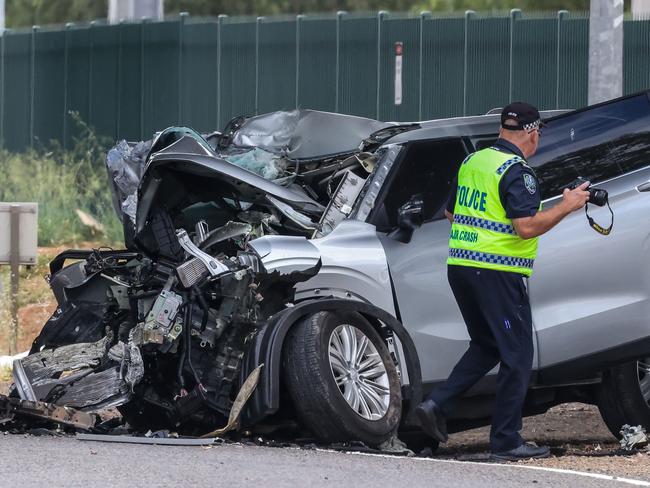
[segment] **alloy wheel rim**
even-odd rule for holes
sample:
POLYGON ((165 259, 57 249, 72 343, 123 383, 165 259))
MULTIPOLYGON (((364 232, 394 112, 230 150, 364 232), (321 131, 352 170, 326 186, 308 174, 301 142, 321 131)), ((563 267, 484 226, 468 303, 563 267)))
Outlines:
POLYGON ((650 358, 646 358, 637 362, 637 368, 639 384, 641 393, 646 403, 650 406, 650 358))
POLYGON ((330 335, 329 344, 329 362, 331 370, 339 390, 350 407, 359 415, 367 420, 378 420, 385 416, 389 408, 390 396, 389 378, 386 368, 377 349, 369 338, 358 328, 348 324, 344 324, 335 328, 330 335))

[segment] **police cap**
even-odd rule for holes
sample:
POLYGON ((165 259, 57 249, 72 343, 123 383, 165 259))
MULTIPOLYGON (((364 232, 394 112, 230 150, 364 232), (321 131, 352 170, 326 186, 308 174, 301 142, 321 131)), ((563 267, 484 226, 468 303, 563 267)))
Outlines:
POLYGON ((541 120, 541 119, 538 109, 532 105, 524 102, 513 102, 508 105, 502 110, 501 117, 501 126, 506 129, 513 130, 523 130, 530 131, 545 125, 541 120), (505 121, 512 121, 506 125, 505 121), (514 120, 515 124, 511 124, 514 120))

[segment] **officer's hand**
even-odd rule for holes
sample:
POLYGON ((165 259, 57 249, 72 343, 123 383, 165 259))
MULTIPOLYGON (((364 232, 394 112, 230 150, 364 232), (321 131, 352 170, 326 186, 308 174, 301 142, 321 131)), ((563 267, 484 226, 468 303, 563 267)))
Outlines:
POLYGON ((566 187, 563 192, 563 204, 569 212, 574 212, 572 211, 578 210, 585 206, 585 205, 589 199, 589 192, 585 190, 590 186, 590 182, 586 181, 578 187, 573 190, 570 190, 566 187))

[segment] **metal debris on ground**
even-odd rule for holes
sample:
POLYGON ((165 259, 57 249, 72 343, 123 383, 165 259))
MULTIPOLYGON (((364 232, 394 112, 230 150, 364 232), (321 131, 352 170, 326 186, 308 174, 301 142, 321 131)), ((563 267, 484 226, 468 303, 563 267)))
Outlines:
POLYGON ((640 425, 636 426, 631 426, 627 424, 622 426, 620 433, 621 435, 620 443, 623 450, 629 451, 635 449, 641 448, 647 445, 649 441, 644 428, 640 425))
POLYGON ((173 437, 169 436, 165 437, 154 436, 150 437, 134 436, 116 435, 94 434, 79 434, 75 437, 81 441, 89 441, 115 443, 145 444, 150 445, 194 446, 207 446, 216 443, 214 438, 207 439, 197 438, 173 437))
POLYGON ((83 412, 73 408, 37 401, 32 401, 8 397, 4 395, 0 395, 0 423, 4 423, 12 421, 16 417, 20 417, 25 416, 34 419, 44 420, 69 427, 82 430, 90 430, 97 422, 98 417, 94 414, 83 412))

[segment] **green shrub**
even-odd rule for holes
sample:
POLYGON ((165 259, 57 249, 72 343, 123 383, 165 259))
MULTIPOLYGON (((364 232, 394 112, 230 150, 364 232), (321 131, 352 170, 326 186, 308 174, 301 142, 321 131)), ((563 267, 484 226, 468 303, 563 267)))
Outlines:
POLYGON ((105 164, 105 154, 111 142, 99 140, 92 129, 82 122, 77 114, 71 114, 79 127, 79 136, 75 138, 72 149, 65 151, 56 143, 52 143, 48 149, 40 148, 17 154, 0 150, 0 201, 7 202, 36 201, 39 205, 39 245, 53 245, 91 240, 109 245, 118 245, 123 241, 121 225, 113 208, 110 186, 105 164), (103 231, 83 224, 77 213, 78 209, 89 215, 102 225, 103 231))

